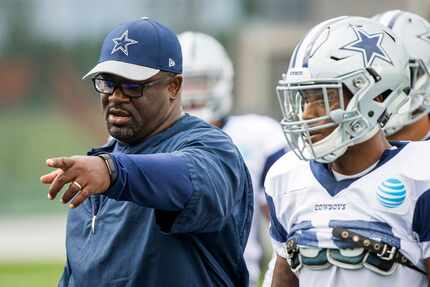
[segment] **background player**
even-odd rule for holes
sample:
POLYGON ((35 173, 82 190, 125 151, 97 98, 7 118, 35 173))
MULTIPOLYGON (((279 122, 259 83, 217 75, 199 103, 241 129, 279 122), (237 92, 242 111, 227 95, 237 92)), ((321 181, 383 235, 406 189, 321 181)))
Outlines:
POLYGON ((427 279, 423 272, 430 267, 429 230, 430 175, 425 170, 429 157, 429 142, 389 143, 380 129, 406 100, 410 81, 407 52, 392 31, 378 23, 359 17, 338 17, 324 22, 314 27, 296 47, 287 72, 277 88, 284 115, 282 123, 287 140, 297 156, 290 153, 284 156, 273 165, 267 176, 265 185, 271 213, 270 233, 278 255, 273 278, 272 286, 422 286, 427 286, 427 279), (404 164, 412 158, 416 159, 414 166, 404 164))
POLYGON ((411 83, 410 101, 401 108, 399 112, 392 116, 392 117, 385 127, 384 130, 389 139, 396 140, 418 140, 429 139, 430 135, 430 119, 429 115, 430 107, 430 24, 427 20, 416 14, 409 12, 397 10, 392 10, 376 16, 373 19, 393 30, 401 39, 410 57, 411 83))
POLYGON ((222 45, 210 35, 194 32, 184 32, 178 36, 181 44, 183 55, 184 82, 182 93, 182 100, 184 111, 199 117, 220 128, 230 136, 239 149, 251 174, 256 202, 250 236, 245 251, 245 258, 250 276, 250 286, 256 286, 260 273, 260 266, 263 253, 262 242, 259 236, 259 228, 263 218, 262 213, 257 206, 265 203, 264 194, 261 189, 264 176, 271 164, 283 154, 286 143, 279 124, 271 118, 254 114, 235 116, 230 115, 233 99, 232 93, 233 85, 233 66, 231 61, 222 45))

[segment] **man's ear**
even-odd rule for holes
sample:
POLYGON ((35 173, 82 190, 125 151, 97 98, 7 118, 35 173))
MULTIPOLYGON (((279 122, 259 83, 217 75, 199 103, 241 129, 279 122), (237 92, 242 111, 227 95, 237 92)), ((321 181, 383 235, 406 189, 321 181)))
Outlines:
POLYGON ((172 101, 176 99, 179 94, 182 85, 183 79, 184 78, 180 75, 176 75, 173 79, 168 86, 168 88, 170 96, 170 100, 172 101))

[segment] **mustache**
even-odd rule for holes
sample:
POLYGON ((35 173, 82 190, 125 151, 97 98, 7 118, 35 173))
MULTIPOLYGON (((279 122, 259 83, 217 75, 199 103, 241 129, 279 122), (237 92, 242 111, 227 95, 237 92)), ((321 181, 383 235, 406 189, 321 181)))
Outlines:
POLYGON ((131 116, 132 114, 129 110, 121 106, 110 106, 106 109, 106 113, 109 114, 111 114, 117 116, 131 116))

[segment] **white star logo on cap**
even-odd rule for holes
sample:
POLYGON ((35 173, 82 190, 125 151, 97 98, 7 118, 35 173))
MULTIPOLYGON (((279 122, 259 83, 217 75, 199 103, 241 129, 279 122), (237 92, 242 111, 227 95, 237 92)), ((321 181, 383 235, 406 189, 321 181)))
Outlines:
POLYGON ((113 38, 112 40, 115 44, 114 48, 112 50, 111 54, 112 54, 120 50, 121 51, 126 55, 128 56, 128 46, 139 43, 138 42, 138 41, 128 38, 128 30, 127 30, 118 38, 113 38))

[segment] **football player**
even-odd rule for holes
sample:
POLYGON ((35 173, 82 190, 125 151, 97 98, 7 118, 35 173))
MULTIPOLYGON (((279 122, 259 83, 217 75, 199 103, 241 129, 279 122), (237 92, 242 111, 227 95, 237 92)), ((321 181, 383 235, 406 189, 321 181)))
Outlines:
POLYGON ((265 188, 271 215, 270 233, 277 255, 272 286, 410 286, 427 286, 427 275, 430 265, 430 204, 430 175, 426 170, 430 157, 428 142, 388 142, 381 129, 389 119, 408 99, 410 82, 408 54, 397 36, 390 29, 367 18, 345 16, 328 20, 314 27, 297 46, 293 53, 288 70, 279 83, 277 90, 283 113, 282 126, 292 152, 285 155, 274 164, 266 177, 265 188), (413 159, 414 165, 406 164, 413 159))
POLYGON ((376 16, 373 19, 391 29, 401 38, 410 58, 410 64, 411 86, 410 99, 390 120, 384 128, 386 134, 390 140, 428 140, 430 136, 430 119, 429 115, 430 107, 430 22, 414 13, 397 10, 392 10, 376 16))
POLYGON ((256 286, 260 273, 260 267, 263 251, 259 234, 259 227, 263 220, 262 211, 258 208, 259 204, 266 204, 262 190, 264 176, 271 164, 283 154, 286 143, 279 123, 269 117, 253 114, 236 116, 230 115, 233 99, 232 93, 234 72, 232 63, 223 46, 211 36, 196 32, 184 32, 178 36, 182 47, 184 76, 182 95, 184 111, 199 117, 220 128, 232 138, 233 142, 239 149, 250 172, 254 188, 255 206, 253 222, 251 231, 245 251, 245 258, 250 276, 250 286, 256 286))

